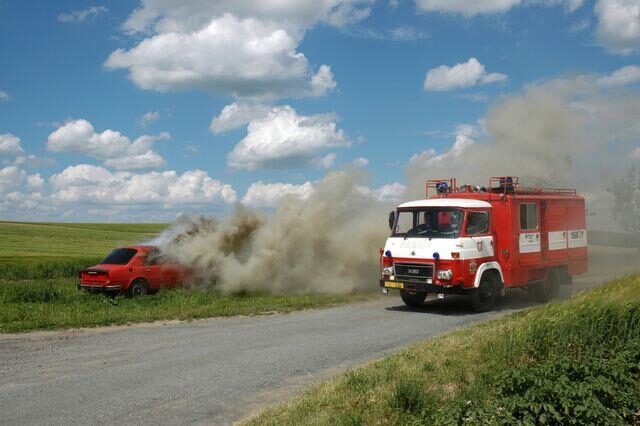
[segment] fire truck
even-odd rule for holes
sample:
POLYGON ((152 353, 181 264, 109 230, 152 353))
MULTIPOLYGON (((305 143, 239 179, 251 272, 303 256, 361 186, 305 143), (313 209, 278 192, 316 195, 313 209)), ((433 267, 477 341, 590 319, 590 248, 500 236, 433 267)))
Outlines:
POLYGON ((426 198, 401 204, 389 214, 390 236, 380 253, 381 287, 384 294, 391 289, 397 289, 406 305, 413 307, 422 306, 428 295, 442 299, 451 294, 468 295, 471 307, 478 312, 492 310, 498 296, 503 296, 507 288, 519 287, 530 291, 537 300, 544 302, 557 296, 560 285, 572 283, 572 276, 587 272, 588 264, 585 200, 573 189, 521 187, 518 176, 490 177, 488 186, 457 185, 455 178, 428 180, 426 184, 426 198))

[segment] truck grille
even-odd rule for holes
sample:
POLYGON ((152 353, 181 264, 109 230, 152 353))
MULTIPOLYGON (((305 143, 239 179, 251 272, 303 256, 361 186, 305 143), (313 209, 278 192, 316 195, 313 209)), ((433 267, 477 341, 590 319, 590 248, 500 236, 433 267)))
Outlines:
POLYGON ((400 280, 417 281, 425 281, 433 279, 433 265, 429 264, 418 264, 398 263, 394 264, 396 278, 400 280))

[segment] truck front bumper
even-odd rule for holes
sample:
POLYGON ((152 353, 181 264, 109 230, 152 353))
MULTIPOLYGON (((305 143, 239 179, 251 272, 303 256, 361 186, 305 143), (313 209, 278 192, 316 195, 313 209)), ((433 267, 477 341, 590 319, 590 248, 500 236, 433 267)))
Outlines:
POLYGON ((444 285, 423 282, 401 281, 380 279, 379 282, 380 287, 386 289, 392 289, 405 290, 410 293, 442 294, 460 294, 464 292, 460 286, 444 285))

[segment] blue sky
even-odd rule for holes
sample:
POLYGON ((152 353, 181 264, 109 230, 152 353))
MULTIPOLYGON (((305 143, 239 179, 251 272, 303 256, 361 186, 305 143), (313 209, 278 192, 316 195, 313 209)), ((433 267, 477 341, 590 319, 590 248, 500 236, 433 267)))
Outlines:
MULTIPOLYGON (((490 138, 483 124, 488 111, 508 97, 524 93, 528 87, 587 76, 593 80, 609 77, 614 81, 596 94, 600 98, 616 88, 636 88, 639 81, 640 1, 634 0, 480 0, 476 2, 433 0, 224 1, 219 2, 152 0, 138 2, 90 1, 0 1, 0 218, 28 220, 166 220, 185 210, 220 214, 239 202, 258 207, 272 207, 285 192, 304 197, 328 171, 360 166, 371 175, 367 185, 375 198, 400 199, 409 163, 427 152, 428 159, 448 151, 457 138, 490 138), (212 130, 211 123, 230 104, 237 109, 212 130)), ((628 146, 627 157, 634 160, 633 146, 628 146)))

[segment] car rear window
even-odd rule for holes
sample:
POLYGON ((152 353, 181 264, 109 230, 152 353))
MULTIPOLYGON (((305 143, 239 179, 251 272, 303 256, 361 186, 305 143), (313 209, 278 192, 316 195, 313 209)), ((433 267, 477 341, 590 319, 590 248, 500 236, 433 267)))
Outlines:
POLYGON ((126 265, 133 257, 137 252, 137 250, 128 248, 121 248, 114 250, 104 259, 99 263, 103 264, 126 265))

